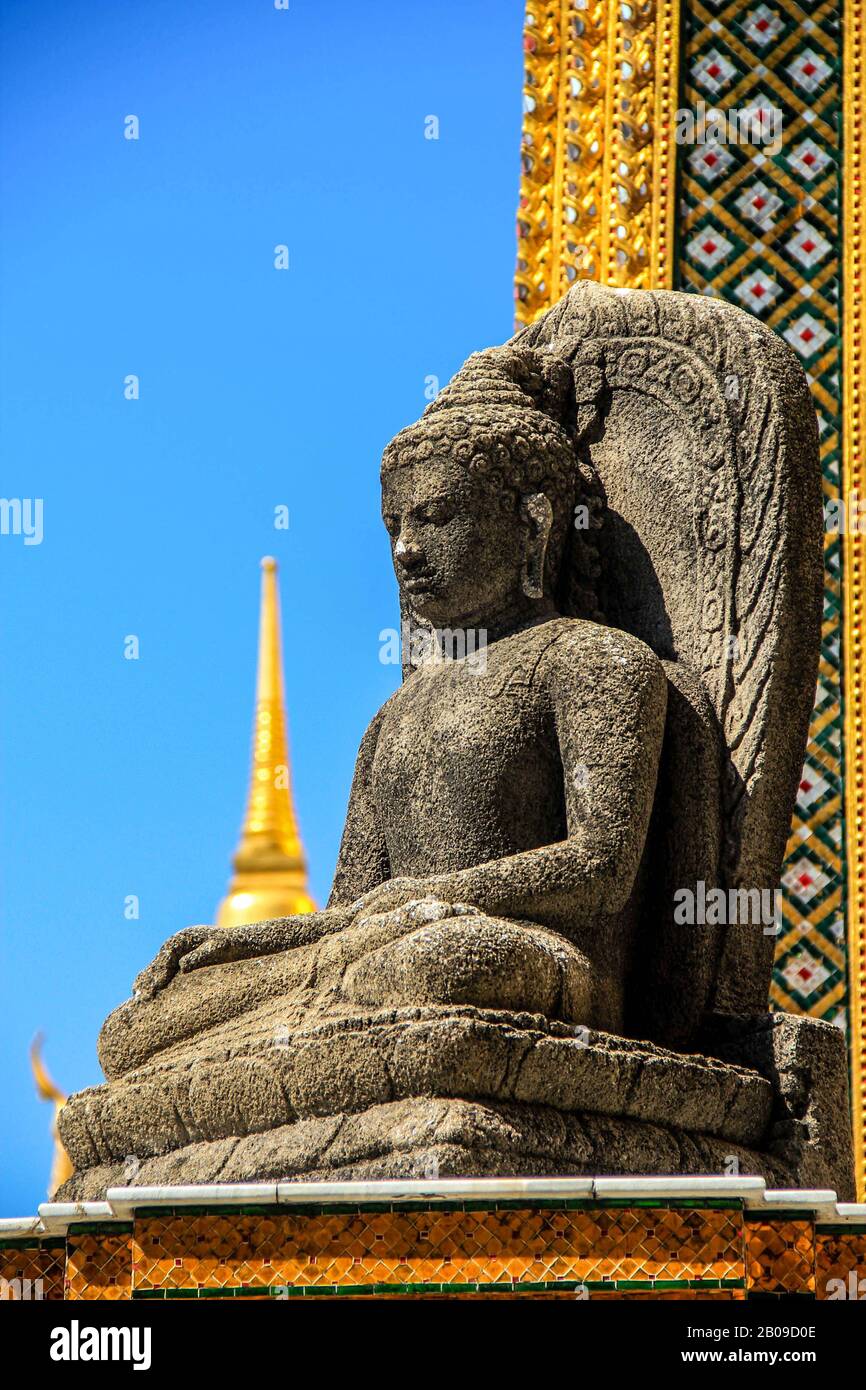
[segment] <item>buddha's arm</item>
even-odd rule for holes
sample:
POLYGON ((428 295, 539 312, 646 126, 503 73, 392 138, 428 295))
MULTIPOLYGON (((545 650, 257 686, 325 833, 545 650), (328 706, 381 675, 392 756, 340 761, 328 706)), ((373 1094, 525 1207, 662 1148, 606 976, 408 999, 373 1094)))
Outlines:
POLYGON ((563 764, 568 834, 564 840, 455 872, 418 880, 397 879, 366 896, 365 911, 384 911, 410 896, 431 895, 451 903, 469 903, 490 914, 515 917, 565 913, 582 917, 619 911, 630 895, 643 850, 653 802, 663 736, 667 683, 659 662, 643 645, 614 634, 609 650, 602 631, 587 649, 574 651, 569 644, 553 656, 547 675, 553 716, 563 764))
POLYGON ((380 711, 370 724, 362 740, 357 758, 348 807, 332 889, 328 902, 329 909, 352 904, 363 895, 390 878, 391 871, 384 836, 376 813, 371 786, 373 760, 384 710, 380 711))

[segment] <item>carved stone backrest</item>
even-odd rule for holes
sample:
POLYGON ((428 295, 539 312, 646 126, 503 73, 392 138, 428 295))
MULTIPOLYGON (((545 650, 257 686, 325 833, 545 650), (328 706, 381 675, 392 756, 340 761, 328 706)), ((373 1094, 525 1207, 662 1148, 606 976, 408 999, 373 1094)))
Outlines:
MULTIPOLYGON (((579 402, 583 378, 602 372, 605 383, 603 422, 588 450, 606 491, 609 509, 601 546, 603 565, 601 603, 607 621, 645 640, 679 677, 676 686, 691 690, 696 680, 716 720, 720 762, 717 786, 701 789, 719 804, 720 853, 716 882, 725 888, 776 889, 805 749, 817 673, 822 597, 822 511, 816 418, 804 372, 782 339, 743 311, 717 299, 664 291, 617 291, 582 281, 545 316, 516 335, 512 345, 550 351, 572 364, 579 402)), ((707 995, 707 1003, 726 1010, 765 1009, 775 940, 759 922, 725 929, 707 995)), ((670 903, 675 888, 693 887, 694 870, 708 859, 706 823, 701 846, 685 843, 668 855, 664 895, 670 903)), ((672 699, 669 754, 682 770, 682 752, 695 733, 695 700, 672 699)), ((689 820, 680 814, 690 795, 668 785, 663 794, 679 802, 660 811, 689 837, 689 820)))

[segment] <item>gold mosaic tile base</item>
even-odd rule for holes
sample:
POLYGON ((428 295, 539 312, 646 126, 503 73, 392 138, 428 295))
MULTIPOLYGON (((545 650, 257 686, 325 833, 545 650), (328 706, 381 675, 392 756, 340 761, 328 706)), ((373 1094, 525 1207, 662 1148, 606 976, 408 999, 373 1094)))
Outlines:
POLYGON ((421 1207, 410 1203, 392 1206, 143 1211, 128 1225, 71 1226, 65 1243, 0 1242, 0 1276, 4 1298, 36 1297, 34 1280, 42 1278, 42 1297, 69 1300, 164 1299, 429 1298, 737 1300, 754 1297, 840 1298, 866 1296, 866 1227, 817 1227, 808 1213, 751 1214, 722 1200, 694 1208, 680 1202, 583 1204, 576 1201, 533 1205, 512 1204, 421 1207))
POLYGON ((742 1276, 741 1217, 737 1212, 653 1208, 608 1210, 507 1209, 476 1211, 370 1211, 223 1217, 213 1215, 160 1217, 137 1222, 133 1251, 136 1290, 213 1288, 232 1284, 243 1288, 390 1285, 554 1284, 559 1281, 705 1278, 719 1280, 742 1276))
POLYGON ((42 1299, 59 1302, 64 1296, 64 1279, 65 1245, 62 1240, 58 1242, 41 1242, 33 1246, 18 1242, 0 1242, 0 1294, 3 1298, 13 1300, 42 1299))
POLYGON ((747 1285, 750 1293, 816 1293, 815 1265, 815 1227, 810 1219, 781 1219, 777 1218, 746 1222, 746 1261, 747 1285))
POLYGON ((67 1244, 65 1295, 67 1300, 127 1300, 132 1298, 132 1225, 127 1230, 114 1234, 70 1229, 67 1244))
POLYGON ((866 1229, 855 1232, 845 1229, 830 1228, 824 1231, 818 1231, 816 1242, 816 1277, 817 1295, 819 1299, 840 1298, 866 1300, 866 1229))

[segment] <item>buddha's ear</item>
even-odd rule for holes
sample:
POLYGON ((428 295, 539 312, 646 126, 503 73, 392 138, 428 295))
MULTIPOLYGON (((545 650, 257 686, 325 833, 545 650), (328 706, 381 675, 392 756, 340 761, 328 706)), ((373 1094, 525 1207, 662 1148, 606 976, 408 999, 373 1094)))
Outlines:
POLYGON ((547 496, 543 493, 522 495, 520 507, 521 518, 527 525, 529 533, 524 558, 522 585, 525 596, 531 598, 544 598, 544 581, 546 556, 553 520, 553 508, 547 496))

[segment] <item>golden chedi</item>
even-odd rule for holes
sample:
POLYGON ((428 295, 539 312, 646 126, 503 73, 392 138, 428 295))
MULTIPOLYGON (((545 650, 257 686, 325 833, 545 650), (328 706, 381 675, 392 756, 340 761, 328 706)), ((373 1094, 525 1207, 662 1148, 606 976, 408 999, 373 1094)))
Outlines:
POLYGON ((238 847, 233 858, 233 874, 227 894, 218 907, 216 925, 229 928, 264 920, 314 912, 316 905, 308 892, 306 860, 300 838, 292 795, 289 765, 276 559, 267 556, 261 561, 262 575, 258 663, 251 771, 247 804, 238 847))

